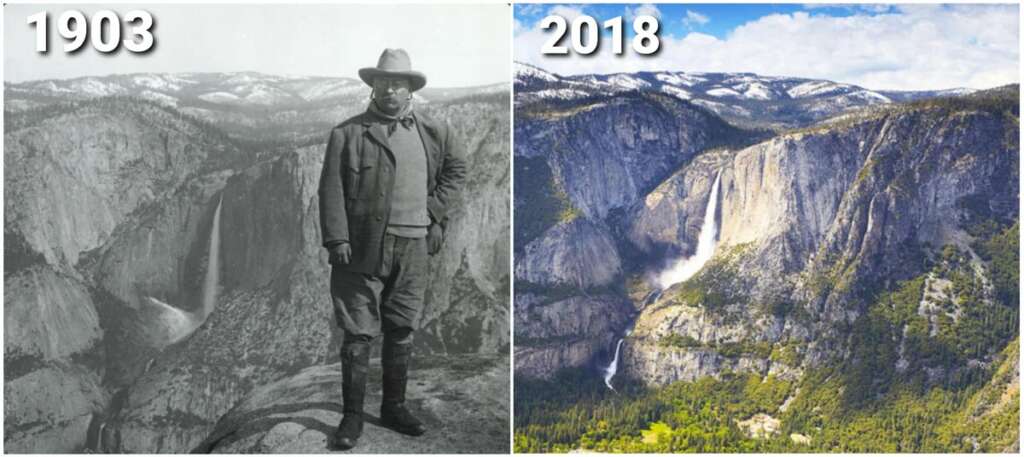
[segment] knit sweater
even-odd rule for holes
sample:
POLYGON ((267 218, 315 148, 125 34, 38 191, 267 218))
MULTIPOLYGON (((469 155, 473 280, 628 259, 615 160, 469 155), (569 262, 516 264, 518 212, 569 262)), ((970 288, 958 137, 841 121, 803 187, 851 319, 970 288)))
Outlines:
POLYGON ((387 232, 397 236, 416 238, 426 236, 430 220, 427 208, 427 170, 426 153, 417 128, 414 124, 406 127, 399 122, 387 140, 396 160, 396 167, 389 222, 387 232))

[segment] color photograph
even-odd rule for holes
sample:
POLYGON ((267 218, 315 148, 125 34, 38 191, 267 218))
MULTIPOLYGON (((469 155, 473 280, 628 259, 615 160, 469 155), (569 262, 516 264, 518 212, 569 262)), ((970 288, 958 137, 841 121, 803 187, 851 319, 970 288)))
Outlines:
POLYGON ((694 453, 1019 452, 1019 5, 592 4, 516 4, 514 28, 514 452, 694 453))

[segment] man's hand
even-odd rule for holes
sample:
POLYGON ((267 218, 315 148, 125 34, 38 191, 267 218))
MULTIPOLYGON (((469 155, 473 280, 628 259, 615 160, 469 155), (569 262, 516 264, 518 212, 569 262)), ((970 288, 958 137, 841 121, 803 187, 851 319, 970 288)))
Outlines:
POLYGON ((347 242, 340 242, 330 246, 329 251, 329 263, 333 265, 344 265, 350 263, 352 254, 351 245, 347 242))
POLYGON ((444 238, 444 229, 438 224, 435 223, 430 226, 427 238, 428 252, 429 255, 433 255, 440 251, 444 238))

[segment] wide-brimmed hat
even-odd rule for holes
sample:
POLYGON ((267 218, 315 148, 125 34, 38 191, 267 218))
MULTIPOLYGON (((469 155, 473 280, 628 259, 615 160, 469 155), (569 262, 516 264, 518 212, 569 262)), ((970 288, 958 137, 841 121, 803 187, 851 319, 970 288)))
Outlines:
POLYGON ((404 49, 389 49, 384 50, 379 59, 376 67, 369 67, 360 69, 358 73, 361 79, 368 85, 373 86, 374 79, 379 76, 399 76, 408 78, 410 82, 410 91, 415 91, 423 88, 426 84, 426 78, 424 74, 416 71, 411 70, 411 64, 409 56, 404 49))

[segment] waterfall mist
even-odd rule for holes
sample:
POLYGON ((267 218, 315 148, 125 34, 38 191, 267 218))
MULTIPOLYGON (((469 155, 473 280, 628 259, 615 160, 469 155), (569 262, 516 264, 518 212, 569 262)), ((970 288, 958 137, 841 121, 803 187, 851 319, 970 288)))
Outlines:
POLYGON ((145 297, 147 301, 143 301, 158 310, 158 319, 153 330, 160 329, 156 334, 162 333, 166 335, 166 343, 173 343, 179 341, 190 333, 198 326, 195 316, 191 313, 175 307, 164 302, 154 297, 145 297))

